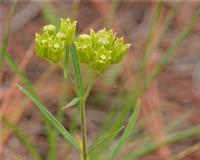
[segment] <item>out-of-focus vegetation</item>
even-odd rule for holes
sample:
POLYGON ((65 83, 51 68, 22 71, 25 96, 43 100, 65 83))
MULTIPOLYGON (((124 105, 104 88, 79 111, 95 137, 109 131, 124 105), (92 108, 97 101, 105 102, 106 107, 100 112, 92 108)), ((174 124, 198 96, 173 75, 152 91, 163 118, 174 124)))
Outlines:
MULTIPOLYGON (((199 58, 200 5, 198 1, 189 2, 155 1, 135 1, 123 0, 101 1, 96 0, 80 1, 54 1, 50 2, 32 1, 1 1, 0 12, 1 37, 0 70, 1 140, 0 153, 3 160, 15 159, 58 160, 67 159, 74 160, 79 159, 79 155, 64 139, 47 119, 41 115, 33 104, 19 92, 16 83, 24 86, 29 94, 38 102, 43 103, 67 130, 80 142, 81 136, 80 130, 79 109, 77 105, 63 110, 62 107, 69 103, 74 95, 71 84, 66 81, 59 67, 44 62, 35 57, 34 50, 34 42, 35 32, 40 32, 43 25, 51 23, 58 27, 60 17, 68 17, 78 20, 78 33, 88 33, 90 28, 97 30, 103 27, 112 28, 121 36, 125 37, 126 42, 132 44, 129 52, 123 62, 112 67, 96 80, 93 89, 88 101, 86 112, 88 139, 90 147, 89 154, 92 160, 107 159, 133 160, 138 159, 164 159, 168 160, 189 159, 199 159, 200 139, 199 97, 198 86, 198 73, 200 57, 199 58), (122 131, 127 124, 138 98, 141 98, 141 112, 134 130, 129 131, 130 135, 122 131), (119 140, 125 133, 124 140, 119 140)), ((89 80, 89 74, 85 66, 81 64, 81 70, 85 85, 89 80)), ((74 64, 70 61, 71 69, 74 64)))

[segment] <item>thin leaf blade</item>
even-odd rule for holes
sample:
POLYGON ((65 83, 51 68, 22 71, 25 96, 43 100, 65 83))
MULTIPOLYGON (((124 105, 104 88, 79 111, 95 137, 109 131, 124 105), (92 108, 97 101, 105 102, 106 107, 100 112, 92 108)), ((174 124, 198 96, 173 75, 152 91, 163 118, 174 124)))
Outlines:
POLYGON ((155 69, 150 74, 146 79, 144 83, 144 90, 147 90, 152 83, 158 76, 163 69, 169 61, 171 57, 172 57, 175 52, 175 51, 183 42, 187 37, 192 30, 193 26, 197 23, 200 17, 200 8, 192 18, 190 22, 188 23, 184 29, 175 40, 173 44, 171 46, 167 51, 161 60, 157 65, 155 69))
POLYGON ((140 100, 138 100, 135 106, 132 114, 130 118, 129 119, 127 126, 124 131, 124 132, 121 137, 119 141, 115 147, 114 148, 111 155, 110 160, 115 160, 117 157, 121 149, 122 149, 130 135, 135 127, 136 123, 137 120, 139 115, 140 109, 140 100))
POLYGON ((142 145, 133 152, 128 154, 128 155, 124 157, 124 160, 137 160, 144 156, 149 154, 155 151, 161 147, 165 145, 176 143, 187 139, 198 137, 200 137, 200 127, 198 126, 196 126, 194 127, 180 131, 177 132, 169 136, 164 140, 158 143, 153 142, 151 143, 146 143, 142 145))
POLYGON ((76 76, 77 83, 78 87, 78 89, 80 96, 82 96, 83 98, 84 94, 84 90, 82 81, 80 68, 79 61, 76 48, 75 44, 72 44, 70 47, 71 56, 73 61, 74 68, 76 76))
POLYGON ((38 100, 29 92, 22 87, 23 86, 18 85, 19 90, 25 94, 30 100, 32 100, 37 107, 41 112, 48 120, 58 131, 73 147, 79 151, 81 151, 80 147, 79 145, 71 135, 62 125, 46 108, 42 103, 38 100))
POLYGON ((33 143, 31 139, 29 138, 27 134, 26 134, 15 124, 10 121, 6 116, 2 116, 1 119, 2 117, 2 122, 8 126, 8 127, 12 129, 14 133, 18 138, 25 146, 27 149, 31 154, 35 160, 42 160, 42 158, 37 148, 33 143))
MULTIPOLYGON (((5 59, 7 63, 8 63, 10 67, 16 75, 18 75, 20 79, 26 86, 29 92, 31 92, 32 96, 33 94, 35 98, 39 100, 39 98, 34 88, 32 83, 30 81, 26 76, 22 70, 21 72, 21 70, 11 55, 7 50, 3 50, 5 55, 5 59)), ((44 122, 45 127, 47 132, 47 137, 48 143, 50 150, 49 148, 49 154, 52 150, 50 149, 53 148, 52 145, 56 144, 58 142, 53 143, 51 142, 55 139, 52 139, 52 138, 54 134, 54 132, 52 132, 52 126, 50 125, 48 120, 44 117, 42 117, 42 119, 44 122)))
POLYGON ((65 106, 62 108, 65 109, 71 107, 75 105, 79 102, 81 98, 80 97, 76 97, 74 98, 65 106))
POLYGON ((102 146, 106 143, 108 142, 118 135, 125 127, 124 125, 118 129, 114 132, 108 135, 108 137, 107 137, 101 141, 91 145, 89 148, 88 153, 89 154, 98 148, 102 146))

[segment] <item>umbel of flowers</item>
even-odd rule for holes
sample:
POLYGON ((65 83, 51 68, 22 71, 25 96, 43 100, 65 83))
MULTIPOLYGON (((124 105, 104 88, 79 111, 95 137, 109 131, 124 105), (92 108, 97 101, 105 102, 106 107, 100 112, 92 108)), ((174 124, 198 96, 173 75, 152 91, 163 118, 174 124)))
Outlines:
POLYGON ((121 61, 131 44, 125 44, 123 38, 118 38, 115 33, 111 30, 106 30, 105 28, 97 32, 91 30, 89 35, 85 34, 79 35, 77 39, 74 39, 76 30, 76 21, 72 21, 69 19, 61 19, 60 29, 57 31, 55 26, 50 24, 43 27, 43 31, 41 35, 36 33, 36 53, 39 57, 48 61, 52 63, 58 63, 63 60, 64 60, 65 56, 65 51, 66 47, 69 47, 74 42, 78 51, 78 57, 81 63, 86 64, 97 76, 104 70, 108 68, 111 64, 115 64, 121 61))
POLYGON ((95 73, 99 74, 104 70, 110 66, 111 64, 115 64, 121 61, 121 60, 127 51, 130 46, 130 44, 125 44, 123 38, 117 38, 115 32, 114 34, 112 30, 108 30, 108 32, 105 28, 97 32, 95 32, 91 29, 89 35, 85 34, 80 35, 77 40, 76 44, 78 51, 80 62, 87 64, 95 73))
POLYGON ((66 46, 68 46, 72 44, 74 40, 76 29, 76 21, 72 21, 68 18, 69 19, 61 19, 60 27, 60 31, 56 31, 56 27, 53 25, 47 25, 43 27, 43 32, 41 35, 36 33, 35 42, 36 40, 36 53, 39 57, 48 61, 52 63, 57 63, 63 60, 64 59, 65 51, 66 46))

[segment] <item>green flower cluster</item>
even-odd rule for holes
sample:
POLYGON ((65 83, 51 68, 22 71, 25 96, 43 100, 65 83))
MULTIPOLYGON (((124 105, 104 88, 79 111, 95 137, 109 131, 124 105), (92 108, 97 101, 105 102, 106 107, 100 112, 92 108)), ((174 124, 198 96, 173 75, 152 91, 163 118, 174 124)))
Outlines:
POLYGON ((55 26, 50 24, 43 27, 43 32, 41 35, 36 33, 35 42, 36 40, 36 55, 43 59, 44 59, 52 63, 57 63, 63 60, 64 58, 65 47, 72 44, 73 43, 76 30, 76 23, 74 20, 73 22, 69 19, 61 19, 61 22, 60 29, 57 33, 55 26))
POLYGON ((115 64, 119 62, 123 57, 127 51, 130 46, 130 44, 125 44, 123 38, 117 38, 113 32, 112 30, 107 31, 105 28, 97 32, 95 32, 91 30, 89 35, 85 34, 80 35, 77 40, 76 44, 78 51, 80 62, 87 64, 96 74, 100 74, 101 72, 107 68, 112 64, 115 64))
MULTIPOLYGON (((78 55, 80 62, 87 64, 92 70, 97 75, 107 68, 112 64, 118 63, 123 57, 126 53, 131 44, 125 44, 123 38, 118 38, 112 30, 106 30, 105 28, 97 32, 91 30, 89 35, 85 34, 80 35, 75 43, 78 51, 78 55)), ((60 28, 58 32, 55 26, 50 24, 43 27, 43 31, 41 35, 36 33, 35 42, 36 40, 36 53, 39 57, 48 61, 52 63, 58 63, 63 60, 64 60, 66 47, 69 47, 74 41, 76 29, 76 21, 72 21, 68 18, 69 19, 61 19, 60 28)))

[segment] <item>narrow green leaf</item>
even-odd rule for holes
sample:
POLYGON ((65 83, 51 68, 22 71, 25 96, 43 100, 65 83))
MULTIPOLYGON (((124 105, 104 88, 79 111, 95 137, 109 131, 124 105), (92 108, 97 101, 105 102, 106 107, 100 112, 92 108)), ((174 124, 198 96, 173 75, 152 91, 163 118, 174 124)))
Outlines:
MULTIPOLYGON (((52 134, 50 138, 48 153, 46 160, 57 160, 58 155, 57 154, 57 150, 59 143, 58 145, 59 133, 58 134, 57 130, 53 129, 53 130, 51 129, 52 134)), ((61 83, 60 81, 62 87, 61 88, 61 95, 59 97, 58 109, 55 116, 58 121, 62 124, 64 118, 65 112, 61 107, 64 105, 65 100, 67 97, 67 92, 65 88, 67 82, 65 81, 67 80, 61 79, 61 83)))
POLYGON ((126 127, 124 126, 121 127, 117 130, 110 134, 104 139, 99 141, 99 142, 93 144, 89 147, 88 154, 89 154, 98 148, 102 146, 113 139, 113 138, 117 136, 120 132, 121 131, 126 127))
POLYGON ((35 95, 33 96, 36 96, 36 92, 35 92, 33 87, 32 84, 25 75, 20 69, 14 60, 11 56, 10 53, 9 53, 5 50, 4 49, 5 55, 5 59, 10 66, 13 71, 14 71, 16 75, 18 75, 21 81, 25 84, 26 84, 26 85, 31 92, 33 94, 35 95))
POLYGON ((15 134, 19 139, 26 147, 27 149, 31 154, 35 160, 42 160, 42 158, 39 152, 38 151, 36 146, 35 146, 30 138, 16 125, 10 121, 7 117, 3 116, 2 117, 2 122, 6 125, 12 129, 15 134))
POLYGON ((81 98, 80 97, 76 97, 72 99, 67 105, 62 108, 63 109, 65 109, 71 107, 75 105, 79 102, 81 98))
POLYGON ((6 27, 5 26, 6 30, 3 32, 3 36, 2 39, 3 39, 1 44, 0 45, 1 46, 0 53, 0 72, 3 67, 4 57, 5 53, 4 50, 8 50, 7 49, 9 42, 9 40, 11 32, 11 20, 14 14, 16 7, 17 1, 14 1, 11 6, 10 12, 8 16, 7 21, 8 23, 6 27))
MULTIPOLYGON (((14 72, 15 72, 15 74, 19 76, 20 80, 25 84, 29 92, 31 92, 32 96, 33 94, 35 98, 39 100, 39 98, 35 90, 34 89, 32 84, 23 72, 22 72, 17 64, 13 58, 10 53, 9 54, 6 50, 2 50, 5 52, 5 59, 6 61, 14 72)), ((54 143, 51 142, 53 141, 52 138, 53 134, 52 129, 52 127, 48 120, 44 117, 42 117, 42 119, 44 122, 47 133, 48 144, 50 148, 53 148, 50 146, 54 143)), ((49 150, 51 153, 51 149, 49 150)))
MULTIPOLYGON (((130 112, 132 112, 133 106, 132 104, 135 104, 137 100, 136 99, 137 96, 134 89, 131 89, 128 93, 127 92, 125 97, 124 95, 124 89, 121 89, 119 94, 117 95, 116 100, 111 109, 106 116, 101 127, 97 133, 94 141, 101 141, 99 140, 104 139, 108 136, 107 135, 112 133, 122 126, 127 119, 128 115, 129 117, 130 112), (123 108, 123 110, 121 110, 121 106, 125 106, 123 108)), ((95 157, 97 159, 103 155, 103 153, 105 153, 112 143, 108 142, 100 148, 91 153, 91 157, 95 157)))
POLYGON ((168 144, 177 143, 177 142, 185 140, 191 138, 196 137, 200 137, 200 127, 198 126, 196 126, 182 131, 180 131, 166 138, 167 139, 158 143, 153 142, 149 143, 147 143, 143 145, 138 148, 133 152, 132 152, 123 158, 123 160, 136 160, 155 151, 161 147, 168 144))
POLYGON ((80 151, 80 147, 79 145, 71 135, 62 125, 46 108, 42 103, 38 100, 29 92, 22 87, 23 86, 18 85, 20 91, 22 91, 28 98, 34 102, 37 107, 41 112, 47 119, 58 131, 72 146, 79 151, 80 151))
POLYGON ((138 100, 135 106, 132 114, 130 118, 129 119, 127 126, 122 136, 117 144, 114 148, 112 152, 110 160, 116 160, 117 157, 119 153, 124 146, 131 133, 132 133, 135 127, 137 119, 139 115, 140 109, 140 100, 138 100))
POLYGON ((64 63, 65 64, 60 66, 63 68, 65 80, 66 79, 70 78, 69 77, 69 72, 66 66, 68 64, 69 60, 69 49, 70 48, 66 47, 65 58, 64 63))
POLYGON ((156 31, 156 26, 158 22, 161 12, 163 5, 163 0, 159 0, 156 2, 155 11, 155 12, 153 16, 152 15, 152 20, 150 25, 148 35, 146 40, 146 44, 144 48, 144 58, 142 63, 141 64, 141 71, 144 72, 145 68, 146 68, 151 51, 152 44, 152 40, 154 36, 154 34, 156 31))
POLYGON ((69 54, 70 52, 69 47, 66 47, 65 58, 65 64, 68 64, 69 60, 69 54))
POLYGON ((63 72, 64 78, 70 80, 74 88, 77 95, 79 95, 79 92, 77 88, 76 84, 70 74, 68 69, 64 63, 64 65, 61 63, 59 63, 59 65, 63 70, 63 72))
POLYGON ((68 78, 69 73, 66 67, 63 67, 64 74, 63 74, 65 78, 65 79, 69 79, 68 78))
POLYGON ((73 44, 70 46, 70 50, 73 62, 75 72, 77 84, 78 86, 78 91, 81 97, 85 96, 84 95, 84 90, 82 81, 80 68, 79 61, 77 53, 77 50, 75 44, 73 44))
POLYGON ((69 72, 66 66, 65 67, 65 63, 64 65, 60 63, 59 65, 63 70, 63 74, 65 78, 66 79, 70 78, 69 75, 70 77, 69 72))
POLYGON ((168 50, 164 56, 153 71, 150 74, 146 79, 144 83, 144 89, 146 90, 157 77, 162 70, 169 61, 172 56, 175 52, 175 51, 183 42, 187 37, 188 35, 191 31, 193 27, 200 17, 200 11, 199 9, 195 15, 194 15, 189 23, 180 34, 176 39, 172 45, 168 50))

